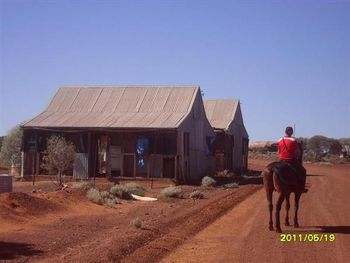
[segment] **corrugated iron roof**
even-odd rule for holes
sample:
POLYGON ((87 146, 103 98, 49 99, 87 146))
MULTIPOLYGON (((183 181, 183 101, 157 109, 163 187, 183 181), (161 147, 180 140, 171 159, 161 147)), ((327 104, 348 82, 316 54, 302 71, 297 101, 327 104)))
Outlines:
POLYGON ((233 99, 223 99, 221 100, 204 100, 204 105, 206 114, 208 119, 210 123, 213 128, 222 129, 228 129, 231 123, 234 119, 235 114, 239 103, 239 100, 233 99))
POLYGON ((87 127, 106 128, 177 128, 191 110, 195 96, 199 90, 199 86, 114 86, 112 87, 63 87, 58 90, 45 110, 37 116, 23 125, 23 127, 76 127, 83 128, 87 127))

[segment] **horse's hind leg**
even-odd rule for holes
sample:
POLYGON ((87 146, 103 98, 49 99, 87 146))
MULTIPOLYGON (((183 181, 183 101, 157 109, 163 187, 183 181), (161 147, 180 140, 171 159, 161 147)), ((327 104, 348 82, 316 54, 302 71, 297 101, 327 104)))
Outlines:
POLYGON ((272 215, 273 209, 272 199, 273 191, 273 187, 271 190, 271 188, 266 190, 268 204, 269 214, 269 230, 272 231, 273 229, 273 219, 272 215))
POLYGON ((273 230, 273 223, 272 214, 273 208, 272 199, 274 188, 272 177, 272 171, 268 169, 266 169, 262 172, 263 178, 264 188, 265 188, 268 205, 269 215, 269 229, 270 231, 273 230))
POLYGON ((289 197, 290 199, 290 193, 286 194, 285 201, 286 199, 286 207, 285 205, 286 213, 285 222, 285 226, 290 226, 289 220, 289 216, 290 202, 289 197))
POLYGON ((295 209, 294 222, 294 226, 295 228, 299 227, 298 218, 298 214, 299 202, 301 195, 301 193, 295 193, 295 209))
POLYGON ((280 227, 280 212, 282 204, 284 200, 285 196, 283 192, 282 191, 279 195, 276 205, 275 216, 275 220, 276 232, 281 233, 282 231, 280 227))

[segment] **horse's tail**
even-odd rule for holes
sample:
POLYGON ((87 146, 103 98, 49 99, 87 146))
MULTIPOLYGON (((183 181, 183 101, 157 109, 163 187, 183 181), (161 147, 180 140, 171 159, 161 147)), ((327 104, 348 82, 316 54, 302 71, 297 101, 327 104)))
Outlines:
POLYGON ((263 180, 264 188, 265 188, 268 200, 272 198, 272 196, 270 196, 272 193, 274 189, 273 176, 273 172, 270 166, 267 166, 262 172, 261 174, 263 178, 263 180))
POLYGON ((273 162, 275 163, 272 163, 265 168, 266 172, 268 171, 269 173, 270 182, 271 186, 275 191, 279 192, 282 190, 281 185, 282 182, 283 184, 282 180, 281 182, 280 171, 277 165, 277 162, 273 162))

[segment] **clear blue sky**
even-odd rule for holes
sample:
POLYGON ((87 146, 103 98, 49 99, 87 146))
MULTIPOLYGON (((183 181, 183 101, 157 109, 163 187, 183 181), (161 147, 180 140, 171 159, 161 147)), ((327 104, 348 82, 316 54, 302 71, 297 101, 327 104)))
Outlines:
POLYGON ((241 100, 244 119, 251 141, 278 139, 283 133, 285 126, 296 124, 296 136, 309 137, 318 134, 337 138, 350 136, 350 1, 340 1, 196 1, 187 0, 179 1, 129 1, 36 1, 0 0, 1 15, 0 108, 0 135, 4 135, 11 127, 33 117, 44 109, 59 86, 63 85, 162 84, 199 84, 204 92, 204 98, 237 98, 241 100))

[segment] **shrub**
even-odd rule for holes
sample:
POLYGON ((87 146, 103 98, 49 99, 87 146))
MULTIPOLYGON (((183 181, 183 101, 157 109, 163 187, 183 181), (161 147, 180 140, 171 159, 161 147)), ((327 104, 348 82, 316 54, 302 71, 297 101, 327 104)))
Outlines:
POLYGON ((84 182, 79 184, 75 187, 77 188, 85 190, 88 190, 93 187, 92 186, 91 184, 87 182, 84 182))
POLYGON ((165 188, 161 191, 160 195, 163 197, 178 198, 182 198, 182 190, 180 188, 172 186, 165 188))
POLYGON ((110 199, 115 197, 109 192, 107 191, 102 191, 100 192, 101 198, 105 200, 106 199, 110 199))
POLYGON ((104 203, 104 199, 102 197, 100 193, 97 189, 91 188, 87 193, 87 198, 91 201, 95 203, 100 204, 100 205, 104 203))
POLYGON ((202 194, 200 191, 196 190, 192 192, 191 191, 190 198, 195 199, 200 199, 204 198, 203 192, 202 194))
POLYGON ((128 200, 132 199, 131 193, 128 190, 124 185, 115 185, 111 187, 110 192, 113 195, 121 199, 128 200))
POLYGON ((112 197, 105 199, 104 200, 104 205, 106 205, 108 207, 113 207, 116 205, 114 204, 120 203, 118 198, 112 196, 112 197))
POLYGON ((239 186, 239 184, 237 183, 230 183, 226 184, 222 187, 227 188, 238 188, 239 186))
POLYGON ((91 201, 98 204, 102 205, 103 204, 109 207, 113 207, 116 203, 119 203, 119 200, 110 193, 108 191, 104 191, 100 192, 100 191, 94 188, 91 188, 87 193, 87 198, 91 201))
POLYGON ((216 186, 216 182, 212 177, 206 176, 204 178, 203 176, 202 182, 202 186, 216 186))
POLYGON ((120 203, 118 199, 109 192, 107 191, 104 191, 100 192, 100 195, 103 200, 103 204, 109 207, 113 207, 116 203, 120 203))
POLYGON ((134 226, 136 228, 141 228, 143 224, 142 220, 138 217, 137 217, 131 221, 130 224, 134 226))
POLYGON ((4 161, 6 165, 10 166, 12 165, 16 166, 20 166, 21 164, 21 146, 23 133, 19 126, 16 126, 16 127, 12 129, 6 137, 3 137, 0 154, 0 158, 4 161))
POLYGON ((75 147, 73 143, 60 136, 52 136, 47 139, 47 147, 44 152, 43 161, 41 167, 50 171, 58 171, 57 181, 58 185, 62 186, 64 182, 62 177, 65 170, 72 168, 75 158, 75 147))
POLYGON ((140 196, 144 196, 145 194, 145 188, 135 183, 131 182, 124 185, 125 189, 128 193, 133 194, 140 196))

